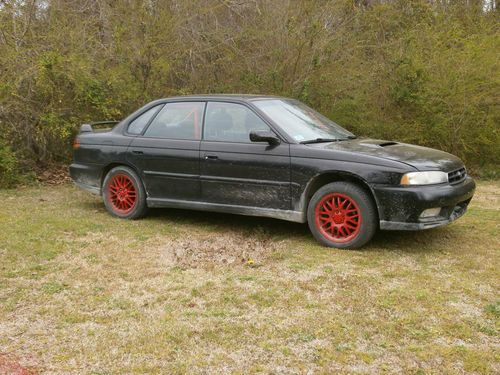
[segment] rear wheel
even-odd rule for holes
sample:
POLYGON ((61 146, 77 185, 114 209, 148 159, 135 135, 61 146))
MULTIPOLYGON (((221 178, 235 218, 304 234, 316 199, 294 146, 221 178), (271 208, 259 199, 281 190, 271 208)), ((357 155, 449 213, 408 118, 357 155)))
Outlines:
POLYGON ((145 215, 147 211, 146 198, 146 194, 142 183, 136 173, 130 168, 123 166, 118 166, 109 171, 104 180, 102 190, 104 203, 109 213, 114 216, 126 219, 136 219, 145 215))
POLYGON ((309 227, 315 238, 321 243, 330 247, 351 249, 360 247, 370 241, 377 229, 377 217, 376 208, 370 196, 361 188, 355 184, 344 182, 335 182, 326 185, 319 189, 313 196, 309 203, 307 215, 309 227))

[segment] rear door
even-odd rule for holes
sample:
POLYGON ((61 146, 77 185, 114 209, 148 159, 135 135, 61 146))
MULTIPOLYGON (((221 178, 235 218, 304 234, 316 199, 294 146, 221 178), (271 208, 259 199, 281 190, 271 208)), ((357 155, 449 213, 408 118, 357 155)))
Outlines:
POLYGON ((290 164, 289 145, 283 142, 278 145, 271 146, 266 142, 251 142, 249 138, 250 130, 273 130, 252 109, 242 104, 225 102, 208 102, 205 117, 204 134, 200 150, 201 163, 200 168, 201 190, 202 200, 208 203, 290 210, 290 164))
MULTIPOLYGON (((133 140, 128 149, 127 154, 128 161, 138 169, 144 182, 149 198, 184 200, 200 200, 200 183, 199 179, 200 171, 199 153, 201 136, 202 119, 205 106, 205 102, 173 102, 163 105, 137 137, 133 140)), ((129 125, 129 129, 134 129, 134 121, 129 125)))

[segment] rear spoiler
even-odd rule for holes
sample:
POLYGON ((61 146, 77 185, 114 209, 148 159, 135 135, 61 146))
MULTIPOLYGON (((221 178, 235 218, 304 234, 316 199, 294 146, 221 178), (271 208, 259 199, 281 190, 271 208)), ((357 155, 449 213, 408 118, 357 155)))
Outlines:
POLYGON ((121 121, 101 121, 99 122, 95 122, 82 124, 80 128, 80 134, 85 133, 93 132, 94 131, 93 126, 98 125, 115 125, 119 123, 121 121))

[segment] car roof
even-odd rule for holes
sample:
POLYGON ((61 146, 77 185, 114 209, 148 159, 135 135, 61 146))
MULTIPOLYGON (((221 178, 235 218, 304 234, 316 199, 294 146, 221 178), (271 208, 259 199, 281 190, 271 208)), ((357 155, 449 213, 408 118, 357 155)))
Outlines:
POLYGON ((245 94, 201 94, 199 95, 191 95, 171 97, 165 98, 161 100, 194 100, 192 99, 201 100, 209 100, 213 99, 220 100, 228 99, 229 100, 250 101, 268 99, 290 99, 285 97, 269 95, 245 94))

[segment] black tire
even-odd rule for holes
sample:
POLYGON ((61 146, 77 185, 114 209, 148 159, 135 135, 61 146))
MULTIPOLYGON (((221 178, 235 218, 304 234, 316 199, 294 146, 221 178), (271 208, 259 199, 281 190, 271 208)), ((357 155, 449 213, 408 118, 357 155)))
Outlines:
POLYGON ((102 194, 104 203, 106 208, 111 215, 124 219, 137 219, 142 217, 147 213, 146 194, 144 187, 141 180, 131 168, 124 166, 119 166, 110 170, 105 177, 102 186, 102 194))
POLYGON ((310 201, 308 206, 307 213, 308 225, 314 237, 322 244, 329 247, 348 249, 360 248, 372 239, 378 227, 377 222, 377 211, 374 202, 368 193, 360 187, 352 183, 344 182, 334 182, 321 187, 313 196, 310 201))

